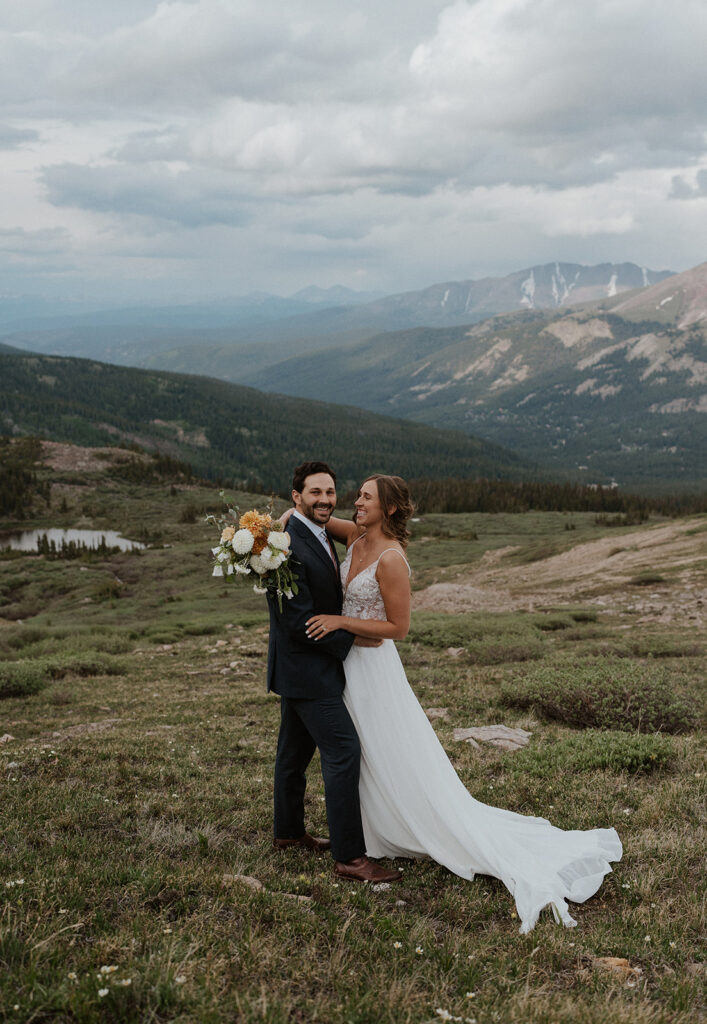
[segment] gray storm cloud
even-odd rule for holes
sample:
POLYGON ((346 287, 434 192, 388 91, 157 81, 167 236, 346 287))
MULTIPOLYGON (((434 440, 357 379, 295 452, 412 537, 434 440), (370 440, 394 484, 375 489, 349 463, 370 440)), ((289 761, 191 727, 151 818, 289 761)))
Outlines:
MULTIPOLYGON (((0 223, 5 230, 55 228, 73 235, 72 265, 88 259, 95 275, 105 238, 106 277, 128 277, 131 271, 115 254, 151 250, 144 240, 161 237, 157 252, 172 245, 193 288, 229 286, 228 261, 251 267, 249 286, 285 291, 311 282, 302 274, 317 274, 317 283, 394 289, 509 269, 554 257, 594 262, 625 258, 680 270, 703 259, 707 162, 707 63, 703 59, 707 6, 692 0, 646 4, 637 0, 465 0, 385 6, 298 0, 288 4, 204 0, 158 3, 136 0, 110 8, 77 0, 58 5, 31 0, 6 18, 0 37, 0 80, 9 113, 0 135, 9 173, 5 178, 18 197, 0 223)), ((152 279, 160 279, 159 255, 153 256, 152 279)))

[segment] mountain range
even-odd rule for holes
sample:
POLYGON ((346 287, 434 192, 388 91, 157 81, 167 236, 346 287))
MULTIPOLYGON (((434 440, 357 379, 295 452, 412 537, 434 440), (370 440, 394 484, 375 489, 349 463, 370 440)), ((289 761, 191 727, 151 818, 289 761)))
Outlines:
POLYGON ((482 437, 519 455, 514 471, 533 463, 546 473, 591 483, 616 481, 623 487, 639 490, 704 488, 707 483, 705 417, 707 410, 707 263, 678 275, 651 271, 633 264, 587 266, 557 263, 529 268, 506 277, 436 285, 420 291, 331 307, 326 301, 351 298, 344 293, 306 292, 292 299, 310 305, 309 312, 279 317, 266 296, 251 296, 237 326, 198 327, 199 308, 165 310, 149 327, 139 323, 139 311, 122 310, 122 322, 78 323, 48 330, 6 333, 2 341, 17 348, 93 356, 111 363, 147 366, 235 381, 266 391, 357 406, 376 413, 482 437))
POLYGON ((649 270, 630 263, 589 266, 558 262, 519 271, 504 277, 441 283, 419 290, 374 299, 347 289, 304 289, 288 299, 265 294, 209 305, 176 305, 166 309, 146 307, 110 310, 71 316, 12 319, 0 306, 0 332, 7 343, 29 351, 87 357, 118 364, 210 375, 237 382, 271 365, 273 361, 336 345, 345 345, 383 333, 421 326, 438 327, 472 324, 497 313, 518 309, 550 309, 613 296, 666 279, 672 272, 649 270))
POLYGON ((617 480, 622 486, 641 489, 661 481, 663 487, 706 487, 707 475, 707 263, 642 290, 561 311, 530 310, 493 317, 475 325, 440 329, 423 328, 384 334, 358 344, 288 359, 246 377, 254 386, 310 396, 325 394, 332 401, 356 400, 363 407, 438 426, 466 430, 512 449, 524 458, 586 482, 617 480))

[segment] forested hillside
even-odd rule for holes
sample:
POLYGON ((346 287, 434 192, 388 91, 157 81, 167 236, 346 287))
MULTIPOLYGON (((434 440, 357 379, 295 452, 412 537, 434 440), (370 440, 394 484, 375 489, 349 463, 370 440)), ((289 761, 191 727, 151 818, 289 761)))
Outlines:
POLYGON ((454 431, 447 431, 377 415, 358 409, 262 392, 212 379, 124 368, 81 359, 0 354, 0 429, 7 434, 32 434, 88 446, 129 441, 189 462, 201 475, 238 483, 249 482, 273 489, 287 488, 293 464, 308 458, 326 458, 339 472, 341 487, 353 486, 365 474, 377 470, 409 476, 506 477, 518 479, 529 476, 531 470, 508 451, 454 431))

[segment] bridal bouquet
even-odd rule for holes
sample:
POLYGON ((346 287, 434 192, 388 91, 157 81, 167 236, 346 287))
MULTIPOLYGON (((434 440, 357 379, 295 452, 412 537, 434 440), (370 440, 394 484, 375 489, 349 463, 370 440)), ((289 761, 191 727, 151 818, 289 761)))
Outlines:
POLYGON ((213 523, 220 531, 219 544, 211 549, 214 559, 212 575, 219 577, 255 577, 254 592, 262 594, 269 593, 277 597, 279 607, 282 612, 282 597, 291 598, 297 593, 296 577, 291 566, 290 536, 272 516, 272 506, 268 512, 262 513, 254 509, 239 515, 238 508, 229 508, 226 514, 218 519, 212 515, 207 516, 207 521, 213 523))

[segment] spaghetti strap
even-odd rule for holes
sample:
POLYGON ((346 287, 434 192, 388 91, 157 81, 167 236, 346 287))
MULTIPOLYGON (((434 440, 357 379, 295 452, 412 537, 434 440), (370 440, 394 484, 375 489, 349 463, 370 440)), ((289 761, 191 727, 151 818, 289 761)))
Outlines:
POLYGON ((407 567, 409 576, 411 575, 411 568, 407 560, 403 554, 399 549, 391 547, 383 550, 374 564, 380 561, 382 555, 390 551, 397 553, 402 558, 405 563, 407 567))

